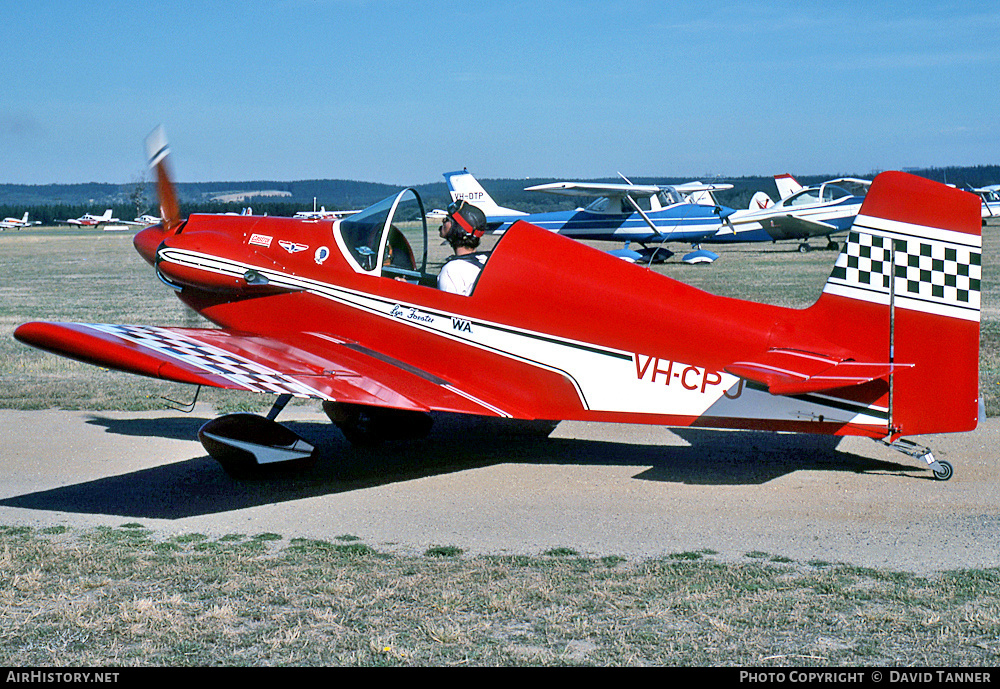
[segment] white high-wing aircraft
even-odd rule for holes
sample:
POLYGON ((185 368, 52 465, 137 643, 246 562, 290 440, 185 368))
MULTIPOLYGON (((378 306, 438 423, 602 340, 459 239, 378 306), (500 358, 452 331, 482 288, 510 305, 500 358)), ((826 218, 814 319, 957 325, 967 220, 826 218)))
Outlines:
POLYGON ((980 196, 982 200, 981 213, 983 218, 1000 216, 1000 185, 991 185, 970 190, 980 196))
POLYGON ((319 210, 316 209, 316 198, 314 197, 313 209, 310 211, 299 211, 294 214, 292 218, 306 220, 330 220, 343 218, 361 212, 358 210, 342 210, 326 211, 325 206, 321 206, 319 210))
POLYGON ((36 225, 41 224, 41 221, 28 222, 29 213, 25 212, 22 218, 7 217, 0 222, 0 229, 16 228, 27 227, 31 225, 36 225))
POLYGON ((358 210, 348 210, 326 211, 325 206, 320 208, 320 210, 304 211, 296 212, 292 217, 296 219, 315 220, 323 220, 340 219, 359 212, 358 210))
POLYGON ((112 217, 112 209, 107 209, 104 214, 99 216, 87 213, 79 218, 66 220, 65 222, 71 225, 84 226, 95 226, 108 223, 119 222, 121 221, 117 218, 112 217))

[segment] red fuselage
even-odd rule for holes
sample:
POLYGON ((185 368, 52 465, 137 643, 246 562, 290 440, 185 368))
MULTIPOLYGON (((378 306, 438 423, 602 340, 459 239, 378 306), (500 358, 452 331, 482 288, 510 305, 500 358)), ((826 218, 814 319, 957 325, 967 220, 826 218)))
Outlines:
POLYGON ((796 310, 714 296, 523 222, 504 236, 492 254, 472 297, 457 296, 426 286, 359 272, 338 247, 335 223, 263 217, 195 216, 176 234, 167 235, 156 225, 137 234, 136 248, 169 281, 182 287, 179 297, 219 327, 285 342, 291 350, 320 353, 333 342, 348 342, 470 391, 511 416, 526 418, 577 419, 858 434, 887 435, 888 384, 881 380, 840 392, 844 401, 823 412, 829 401, 806 400, 791 404, 723 372, 727 365, 781 346, 867 361, 888 360, 888 316, 882 308, 829 296, 807 310, 796 310), (257 285, 244 276, 249 269, 256 274, 279 274, 337 290, 282 288, 273 280, 257 285), (224 260, 231 269, 221 270, 209 260, 176 263, 162 259, 172 249, 224 260), (449 332, 422 326, 421 319, 445 316, 452 324, 449 332), (499 333, 491 342, 470 342, 463 329, 499 333), (840 313, 846 305, 864 328, 846 328, 840 313), (325 261, 316 261, 319 247, 330 249, 325 261), (367 298, 383 306, 360 304, 367 298))

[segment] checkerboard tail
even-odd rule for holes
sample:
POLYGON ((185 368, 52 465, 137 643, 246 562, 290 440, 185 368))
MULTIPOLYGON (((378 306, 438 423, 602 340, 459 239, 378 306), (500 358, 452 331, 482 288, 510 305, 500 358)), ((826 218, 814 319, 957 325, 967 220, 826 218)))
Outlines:
POLYGON ((979 350, 981 258, 982 254, 980 200, 975 195, 902 172, 885 172, 875 178, 823 291, 826 312, 862 338, 877 333, 886 339, 886 352, 894 363, 914 365, 892 375, 890 399, 890 424, 896 436, 972 430, 977 424, 979 404, 978 372, 979 350))

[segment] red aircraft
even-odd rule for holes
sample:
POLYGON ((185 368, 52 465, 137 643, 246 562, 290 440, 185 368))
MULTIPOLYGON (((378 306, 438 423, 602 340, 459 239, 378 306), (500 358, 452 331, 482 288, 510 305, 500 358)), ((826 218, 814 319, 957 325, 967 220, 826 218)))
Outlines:
POLYGON ((248 414, 226 415, 206 423, 198 434, 207 451, 233 475, 310 461, 315 448, 274 419, 291 397, 316 398, 350 441, 419 437, 429 430, 432 410, 531 420, 581 420, 867 436, 924 460, 939 480, 949 479, 954 468, 903 436, 973 430, 979 417, 978 363, 981 263, 980 202, 977 196, 901 172, 886 172, 876 178, 822 293, 810 308, 791 309, 712 295, 524 222, 514 224, 497 242, 470 297, 440 291, 427 268, 428 234, 424 209, 417 193, 409 188, 351 217, 321 221, 259 216, 192 215, 183 221, 166 167, 166 138, 159 129, 146 142, 157 175, 163 221, 136 234, 135 247, 179 298, 218 327, 212 329, 38 322, 20 325, 14 337, 37 347, 94 364, 178 382, 274 394, 278 398, 267 418, 248 414))

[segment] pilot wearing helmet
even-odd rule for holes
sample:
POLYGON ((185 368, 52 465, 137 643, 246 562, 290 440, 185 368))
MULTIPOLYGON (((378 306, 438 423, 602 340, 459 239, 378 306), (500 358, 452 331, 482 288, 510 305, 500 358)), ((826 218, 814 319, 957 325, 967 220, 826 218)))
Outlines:
POLYGON ((451 245, 455 253, 445 264, 438 277, 438 289, 468 296, 472 291, 480 272, 488 257, 488 253, 476 251, 487 226, 486 217, 482 210, 464 200, 460 200, 448 205, 448 213, 441 225, 440 236, 451 245))

